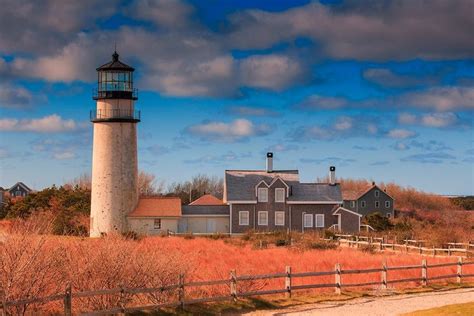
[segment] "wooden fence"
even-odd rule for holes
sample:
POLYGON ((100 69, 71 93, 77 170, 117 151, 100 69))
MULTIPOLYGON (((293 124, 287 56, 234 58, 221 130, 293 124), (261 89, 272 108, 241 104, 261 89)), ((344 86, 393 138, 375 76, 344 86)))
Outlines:
POLYGON ((345 235, 335 234, 339 244, 346 244, 350 247, 354 247, 358 248, 361 246, 365 246, 372 247, 379 250, 383 250, 388 249, 394 251, 415 252, 421 255, 425 254, 434 256, 443 255, 452 256, 452 255, 468 257, 474 255, 474 251, 471 250, 474 246, 473 242, 465 243, 449 243, 445 244, 446 248, 426 247, 423 246, 426 241, 418 240, 404 240, 404 244, 397 243, 396 239, 389 242, 387 238, 381 237, 371 237, 365 236, 345 235))
POLYGON ((235 270, 231 271, 228 279, 208 281, 185 282, 185 276, 180 274, 178 284, 154 288, 128 288, 124 287, 81 292, 73 292, 70 285, 67 286, 64 293, 46 297, 25 299, 14 301, 3 300, 0 304, 2 315, 6 315, 7 308, 36 304, 43 304, 54 301, 62 301, 65 315, 72 315, 72 308, 74 299, 93 297, 103 295, 120 295, 120 300, 116 307, 104 310, 99 310, 83 313, 83 315, 101 315, 119 313, 126 313, 149 310, 153 310, 170 307, 182 307, 192 304, 233 300, 240 298, 284 293, 289 298, 293 292, 300 290, 327 288, 333 288, 336 294, 341 294, 343 288, 366 287, 375 286, 385 291, 389 285, 407 282, 419 282, 421 286, 426 286, 433 281, 455 279, 457 284, 461 284, 464 279, 474 277, 474 273, 468 274, 463 272, 463 266, 474 265, 474 262, 464 262, 460 256, 457 262, 428 264, 425 258, 420 265, 392 266, 383 263, 381 268, 361 269, 343 269, 340 264, 336 264, 333 271, 302 272, 294 273, 288 265, 285 272, 272 274, 256 275, 245 275, 237 276, 235 270), (138 306, 126 306, 125 295, 131 295, 168 292, 173 290, 178 300, 168 303, 138 306), (238 292, 238 286, 239 282, 259 280, 270 280, 273 279, 284 279, 284 287, 270 290, 260 290, 248 292, 238 292), (187 298, 185 289, 207 286, 215 286, 218 285, 226 285, 229 289, 228 295, 194 298, 187 298), (380 273, 380 278, 376 281, 361 283, 343 283, 343 275, 357 275, 370 273, 380 273), (298 278, 317 277, 334 275, 334 282, 297 285, 293 285, 293 281, 298 278), (420 272, 419 277, 398 279, 388 279, 390 271, 407 270, 416 270, 420 272), (438 275, 429 277, 428 268, 457 267, 455 274, 438 275))

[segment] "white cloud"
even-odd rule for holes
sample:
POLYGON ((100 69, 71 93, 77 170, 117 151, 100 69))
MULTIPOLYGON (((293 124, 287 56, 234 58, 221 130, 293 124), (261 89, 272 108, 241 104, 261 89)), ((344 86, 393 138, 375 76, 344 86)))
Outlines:
POLYGON ((440 128, 452 127, 460 123, 461 121, 458 116, 454 113, 450 112, 443 112, 439 113, 427 113, 418 115, 407 113, 403 113, 399 114, 398 118, 399 124, 412 125, 418 125, 427 127, 440 128))
POLYGON ((271 55, 259 55, 249 57, 241 61, 240 70, 242 81, 242 85, 259 88, 264 88, 279 91, 303 80, 305 76, 305 72, 303 67, 298 60, 282 55, 269 54, 271 55))
POLYGON ((455 124, 458 120, 458 118, 456 114, 449 112, 445 113, 440 113, 426 114, 422 116, 421 121, 423 125, 431 127, 435 127, 439 128, 451 126, 455 124))
POLYGON ((313 1, 307 5, 280 12, 267 12, 259 10, 247 10, 230 16, 231 28, 229 36, 229 45, 243 49, 264 49, 280 42, 290 42, 299 37, 308 37, 318 43, 318 52, 334 58, 370 60, 404 60, 418 57, 430 59, 471 57, 474 52, 474 44, 469 30, 474 28, 474 22, 472 18, 472 2, 468 0, 449 2, 441 0, 433 0, 428 3, 418 0, 409 1, 396 0, 377 5, 368 5, 363 1, 347 1, 335 6, 323 5, 313 1))
POLYGON ((415 124, 417 121, 417 116, 413 114, 407 113, 400 113, 398 117, 398 122, 401 124, 415 124))
POLYGON ((474 87, 435 87, 423 91, 417 92, 409 93, 404 96, 402 96, 400 101, 405 102, 409 105, 421 108, 433 109, 439 111, 449 111, 457 109, 474 109, 474 87))
POLYGON ((364 71, 363 76, 366 80, 370 81, 379 85, 396 88, 411 87, 426 85, 433 85, 440 79, 433 76, 408 75, 404 74, 397 74, 393 72, 389 69, 383 68, 372 68, 364 71))
POLYGON ((9 85, 0 84, 0 108, 24 108, 30 106, 33 98, 29 90, 22 87, 18 87, 9 85))
POLYGON ((140 0, 134 2, 131 7, 131 9, 135 17, 153 22, 157 25, 162 27, 177 28, 181 28, 190 27, 191 24, 190 17, 194 10, 192 6, 180 0, 140 0))
POLYGON ((409 130, 403 129, 393 129, 388 132, 388 137, 398 139, 403 139, 415 137, 417 134, 414 132, 409 130))
POLYGON ((339 118, 338 118, 334 125, 334 127, 337 131, 338 130, 342 131, 351 129, 353 126, 353 119, 349 117, 341 117, 339 118))
POLYGON ((193 125, 186 128, 186 132, 204 139, 228 142, 232 142, 242 140, 252 136, 261 136, 269 134, 271 130, 269 126, 264 124, 256 125, 250 121, 245 119, 237 119, 229 123, 221 122, 206 122, 202 124, 193 125))
POLYGON ((228 112, 235 115, 244 116, 267 116, 272 117, 277 116, 280 114, 272 110, 260 107, 240 106, 231 106, 228 110, 228 112))
POLYGON ((47 133, 70 132, 85 128, 85 124, 80 124, 73 120, 65 120, 56 114, 53 114, 42 118, 34 119, 16 119, 10 118, 0 119, 0 131, 9 132, 28 132, 47 133))
POLYGON ((67 160, 76 158, 76 154, 73 152, 69 151, 66 151, 62 152, 58 152, 53 154, 53 158, 59 160, 67 160))

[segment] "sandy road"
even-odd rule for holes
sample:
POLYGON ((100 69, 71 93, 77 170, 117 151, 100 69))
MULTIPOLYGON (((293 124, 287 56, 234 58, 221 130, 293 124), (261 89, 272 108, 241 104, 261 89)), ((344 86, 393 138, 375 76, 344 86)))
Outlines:
MULTIPOLYGON (((380 297, 375 297, 361 298, 343 302, 328 302, 315 304, 311 304, 276 310, 257 311, 246 314, 254 316, 273 315, 346 315, 354 316, 361 315, 375 315, 379 316, 394 315, 398 315, 419 310, 433 308, 453 304, 457 304, 470 302, 474 302, 474 289, 471 288, 467 289, 460 289, 448 291, 423 293, 417 294, 399 295, 380 297)), ((474 315, 474 311, 470 314, 474 315)))

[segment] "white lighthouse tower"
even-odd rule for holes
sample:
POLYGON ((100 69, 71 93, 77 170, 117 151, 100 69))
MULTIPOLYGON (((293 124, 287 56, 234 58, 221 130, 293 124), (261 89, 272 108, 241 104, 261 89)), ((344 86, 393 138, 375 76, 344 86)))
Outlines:
POLYGON ((137 140, 137 124, 140 120, 140 112, 134 109, 134 103, 137 99, 137 91, 133 87, 133 68, 119 61, 119 55, 114 52, 112 61, 98 68, 98 86, 92 98, 97 101, 96 110, 91 111, 90 118, 94 128, 93 143, 90 237, 98 237, 113 233, 122 233, 128 231, 127 214, 135 209, 138 202, 137 140))

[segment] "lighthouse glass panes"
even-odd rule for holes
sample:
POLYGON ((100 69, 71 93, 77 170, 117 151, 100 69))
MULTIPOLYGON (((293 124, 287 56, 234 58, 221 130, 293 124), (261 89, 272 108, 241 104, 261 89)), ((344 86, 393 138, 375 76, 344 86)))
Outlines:
POLYGON ((132 92, 133 88, 133 73, 130 71, 116 71, 102 70, 98 72, 98 87, 99 93, 105 93, 115 91, 132 92))

